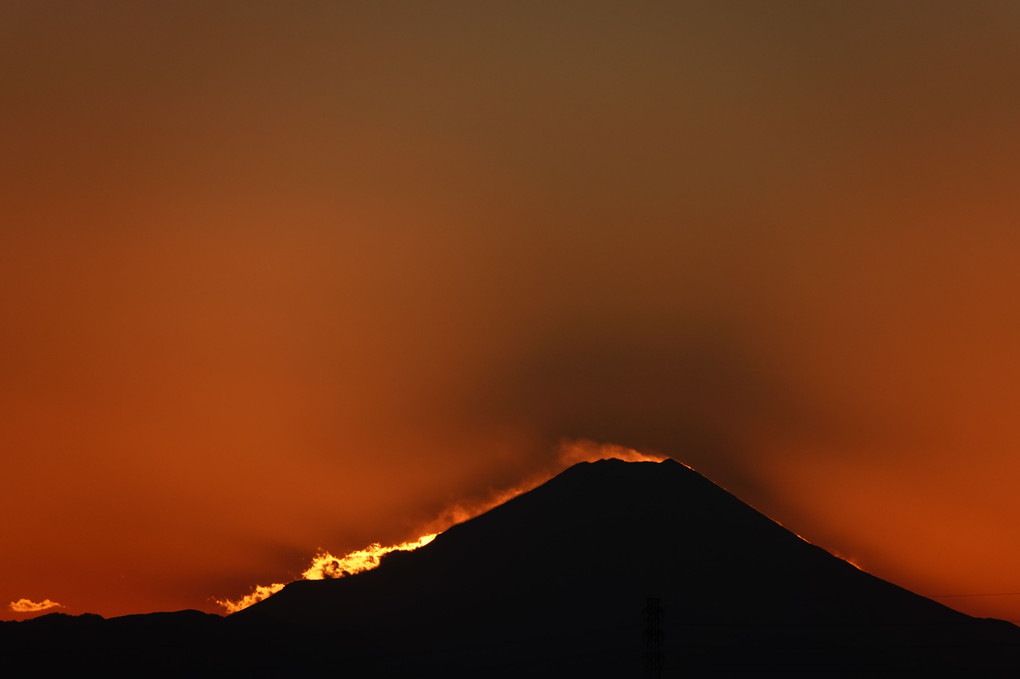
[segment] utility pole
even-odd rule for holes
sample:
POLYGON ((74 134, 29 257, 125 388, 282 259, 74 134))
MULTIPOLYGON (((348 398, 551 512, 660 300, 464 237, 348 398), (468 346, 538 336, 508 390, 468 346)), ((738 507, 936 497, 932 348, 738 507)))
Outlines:
POLYGON ((647 597, 644 610, 644 662, 647 678, 652 679, 661 679, 664 664, 663 641, 664 637, 663 624, 663 611, 659 597, 647 597))

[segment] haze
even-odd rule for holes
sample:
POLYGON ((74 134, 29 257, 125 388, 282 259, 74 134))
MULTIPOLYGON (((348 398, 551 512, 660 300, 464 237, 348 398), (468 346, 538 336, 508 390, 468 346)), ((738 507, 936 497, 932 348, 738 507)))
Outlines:
POLYGON ((187 608, 217 611, 213 601, 300 573, 311 554, 414 539, 441 511, 557 467, 558 442, 580 438, 663 453, 682 461, 796 532, 880 576, 929 596, 969 613, 1020 620, 1018 452, 1020 248, 1020 88, 1020 7, 1011 2, 522 2, 246 3, 7 2, 0 6, 0 144, 0 513, 0 602, 60 602, 66 611, 108 615, 187 608))

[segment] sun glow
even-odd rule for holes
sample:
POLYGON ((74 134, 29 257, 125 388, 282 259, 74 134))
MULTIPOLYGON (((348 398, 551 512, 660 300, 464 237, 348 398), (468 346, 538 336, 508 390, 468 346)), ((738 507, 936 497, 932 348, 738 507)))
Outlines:
MULTIPOLYGON (((429 524, 426 530, 431 531, 414 540, 388 546, 375 543, 340 557, 323 550, 314 556, 309 567, 301 573, 301 579, 308 580, 336 579, 376 568, 386 554, 396 551, 410 551, 428 545, 442 532, 454 525, 464 522, 539 486, 567 467, 583 462, 593 462, 605 459, 618 459, 629 462, 661 462, 669 458, 662 455, 642 452, 614 444, 602 444, 583 439, 563 441, 559 445, 556 465, 530 477, 515 487, 490 492, 484 499, 451 505, 429 524)), ((235 613, 263 600, 283 589, 286 583, 275 583, 270 585, 258 585, 248 594, 236 600, 214 599, 228 613, 235 613)))

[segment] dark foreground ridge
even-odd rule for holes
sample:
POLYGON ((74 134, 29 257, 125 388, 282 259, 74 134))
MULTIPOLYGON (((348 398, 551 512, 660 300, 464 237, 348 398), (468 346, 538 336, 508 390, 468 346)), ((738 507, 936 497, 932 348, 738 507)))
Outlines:
POLYGON ((611 460, 576 465, 538 488, 443 533, 424 549, 390 554, 378 569, 340 580, 295 582, 265 601, 226 619, 191 611, 110 619, 51 615, 28 622, 0 624, 0 645, 7 668, 97 670, 104 673, 241 676, 292 676, 305 672, 370 673, 376 676, 547 676, 551 677, 834 676, 906 675, 1015 676, 1020 672, 1020 629, 1005 622, 972 618, 869 575, 801 539, 678 462, 630 463, 611 460))

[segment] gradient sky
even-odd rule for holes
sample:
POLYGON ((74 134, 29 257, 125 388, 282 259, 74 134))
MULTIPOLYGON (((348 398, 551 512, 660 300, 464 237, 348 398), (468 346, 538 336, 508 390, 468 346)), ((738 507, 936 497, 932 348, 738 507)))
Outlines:
POLYGON ((966 612, 1020 620, 1020 571, 1020 197, 1020 5, 1014 2, 381 2, 8 2, 0 9, 0 604, 25 598, 108 615, 217 606, 211 601, 301 573, 312 554, 411 539, 449 503, 480 497, 555 465, 558 440, 583 438, 664 453, 683 461, 808 539, 922 595, 984 595, 940 599, 966 612))

